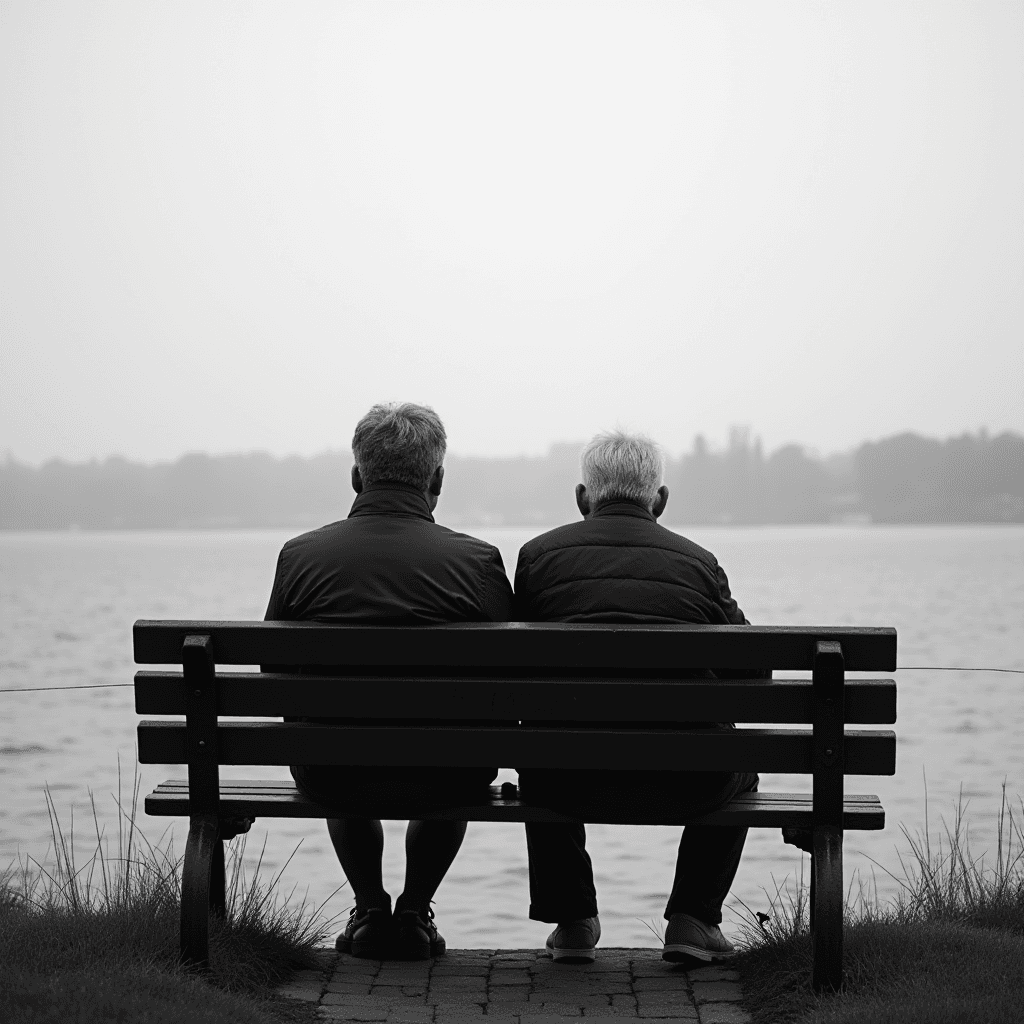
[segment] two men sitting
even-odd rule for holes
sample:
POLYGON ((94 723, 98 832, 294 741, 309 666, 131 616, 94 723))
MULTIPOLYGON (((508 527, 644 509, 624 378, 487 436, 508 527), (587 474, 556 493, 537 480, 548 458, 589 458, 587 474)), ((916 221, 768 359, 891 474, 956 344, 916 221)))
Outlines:
MULTIPOLYGON (((596 436, 584 449, 576 498, 583 520, 547 532, 524 545, 519 554, 514 595, 495 546, 436 524, 432 515, 442 489, 446 435, 439 417, 425 406, 375 405, 357 426, 353 440, 352 484, 357 495, 348 518, 290 540, 281 551, 266 619, 392 625, 518 621, 617 623, 747 623, 713 554, 657 523, 669 500, 659 448, 646 438, 619 433, 596 436)), ((393 906, 382 882, 383 830, 373 811, 397 794, 446 805, 471 802, 496 777, 498 768, 371 768, 356 766, 292 766, 297 787, 309 797, 329 807, 344 801, 346 817, 327 819, 330 838, 357 901, 336 948, 363 958, 423 959, 445 952, 429 905, 465 837, 467 822, 410 821, 406 834, 406 885, 393 906)), ((541 770, 524 768, 519 775, 523 798, 587 820, 588 807, 642 809, 646 800, 695 818, 758 786, 756 775, 740 773, 541 770)), ((601 927, 584 824, 527 824, 531 919, 555 924, 546 944, 555 961, 593 961, 601 927)), ((738 867, 747 829, 689 825, 683 831, 667 910, 664 959, 717 961, 734 951, 720 930, 722 906, 738 867)))

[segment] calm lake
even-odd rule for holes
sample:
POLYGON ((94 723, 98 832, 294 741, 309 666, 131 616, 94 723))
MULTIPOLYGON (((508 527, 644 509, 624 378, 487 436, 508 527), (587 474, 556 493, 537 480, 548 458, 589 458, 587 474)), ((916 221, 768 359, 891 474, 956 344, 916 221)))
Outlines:
MULTIPOLYGON (((899 633, 899 664, 1024 669, 1024 527, 836 527, 692 528, 683 532, 716 553, 749 620, 764 624, 895 626, 899 633)), ((136 618, 262 618, 279 550, 290 531, 0 534, 0 689, 132 682, 131 624, 136 618)), ((879 792, 888 813, 885 832, 847 834, 847 876, 875 882, 883 896, 898 888, 885 870, 899 872, 899 854, 908 850, 899 825, 914 833, 924 827, 926 784, 933 840, 963 794, 975 854, 993 850, 1002 782, 1019 810, 1024 788, 1024 676, 983 671, 899 671, 898 774, 893 778, 849 778, 847 791, 879 792)), ((88 795, 94 794, 102 823, 115 832, 118 759, 128 784, 135 770, 135 716, 131 688, 0 694, 4 714, 0 726, 0 868, 20 856, 45 861, 51 833, 42 787, 47 784, 66 827, 73 813, 77 846, 85 852, 93 830, 88 795)), ((436 901, 438 924, 451 947, 524 947, 542 945, 548 928, 526 920, 528 901, 526 852, 522 826, 475 824, 436 901)), ((590 846, 597 874, 605 946, 655 946, 648 922, 659 923, 671 881, 678 830, 664 827, 590 826, 590 846)), ((249 838, 247 860, 253 863, 265 841, 264 867, 276 872, 302 842, 283 874, 282 883, 318 904, 343 882, 322 822, 257 821, 249 838)), ((777 885, 798 875, 807 856, 783 844, 777 831, 752 831, 723 926, 735 934, 741 904, 764 911, 777 885)), ((401 890, 403 824, 386 823, 385 880, 394 896, 401 890)), ((499 546, 511 576, 519 546, 538 530, 481 529, 473 532, 499 546)), ((169 827, 178 850, 183 849, 184 823, 145 818, 139 811, 143 830, 154 841, 169 827)), ((761 789, 809 790, 809 779, 767 775, 761 789)), ((182 768, 140 766, 142 793, 182 768)), ((230 769, 225 776, 288 779, 287 769, 230 769)), ((340 914, 352 903, 347 887, 326 908, 340 914)))

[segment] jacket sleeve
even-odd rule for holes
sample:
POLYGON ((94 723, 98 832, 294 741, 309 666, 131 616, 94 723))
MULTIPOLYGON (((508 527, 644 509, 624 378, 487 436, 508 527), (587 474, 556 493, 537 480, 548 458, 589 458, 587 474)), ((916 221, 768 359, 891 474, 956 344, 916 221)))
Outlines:
MULTIPOLYGON (((283 549, 278 558, 274 581, 272 586, 271 593, 264 619, 268 621, 290 620, 295 617, 288 613, 284 590, 284 575, 283 565, 284 553, 283 549)), ((267 664, 260 664, 260 672, 282 672, 294 670, 294 666, 267 664)))
POLYGON ((530 599, 529 573, 530 561, 525 555, 525 546, 519 550, 515 575, 514 595, 512 609, 512 621, 519 621, 528 622, 533 621, 530 599))
POLYGON ((484 582, 481 605, 483 621, 506 622, 510 620, 513 598, 512 588, 504 569, 502 557, 497 548, 493 548, 484 572, 484 582))
POLYGON ((732 596, 726 574, 720 565, 716 565, 718 592, 718 602, 728 622, 737 625, 749 625, 749 622, 735 600, 732 596))
MULTIPOLYGON (((719 604, 728 622, 737 625, 750 625, 750 623, 732 596, 726 574, 720 565, 716 565, 719 596, 719 604)), ((772 679, 772 673, 770 669, 755 670, 739 670, 717 669, 714 674, 720 678, 751 678, 772 679)))
POLYGON ((284 580, 285 575, 283 566, 284 554, 283 549, 278 557, 275 576, 267 609, 264 617, 265 621, 286 620, 294 617, 288 614, 284 591, 285 587, 284 580))

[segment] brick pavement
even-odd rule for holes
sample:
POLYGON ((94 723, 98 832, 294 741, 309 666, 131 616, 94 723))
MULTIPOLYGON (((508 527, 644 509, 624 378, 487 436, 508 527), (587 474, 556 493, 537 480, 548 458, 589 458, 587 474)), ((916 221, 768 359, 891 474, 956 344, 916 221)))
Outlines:
POLYGON ((547 955, 536 950, 449 950, 445 956, 425 962, 369 961, 325 950, 322 971, 302 971, 278 994, 316 1004, 319 1016, 325 1021, 366 1022, 370 1024, 497 1024, 554 1024, 572 1019, 579 1024, 623 1024, 622 1018, 640 1019, 651 1024, 747 1024, 752 1018, 740 1005, 741 991, 737 972, 719 967, 706 967, 688 971, 662 960, 659 949, 598 949, 596 962, 588 965, 555 964, 547 955))

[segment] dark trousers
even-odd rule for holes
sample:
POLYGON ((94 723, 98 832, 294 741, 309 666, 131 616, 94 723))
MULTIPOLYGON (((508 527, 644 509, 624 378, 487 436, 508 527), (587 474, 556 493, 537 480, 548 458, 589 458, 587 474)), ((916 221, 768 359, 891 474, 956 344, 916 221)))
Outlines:
MULTIPOLYGON (((626 818, 641 823, 656 823, 659 817, 698 816, 721 807, 742 792, 757 791, 758 775, 750 773, 565 771, 520 771, 520 788, 525 799, 593 821, 626 818), (666 815, 665 804, 670 804, 672 814, 666 815)), ((529 916, 534 920, 557 923, 595 916, 598 911, 592 864, 586 849, 586 831, 583 823, 564 824, 526 823, 531 901, 529 916)), ((675 913, 687 913, 708 924, 721 924, 722 906, 737 872, 748 828, 687 825, 681 837, 672 889, 664 915, 667 920, 675 913)))

